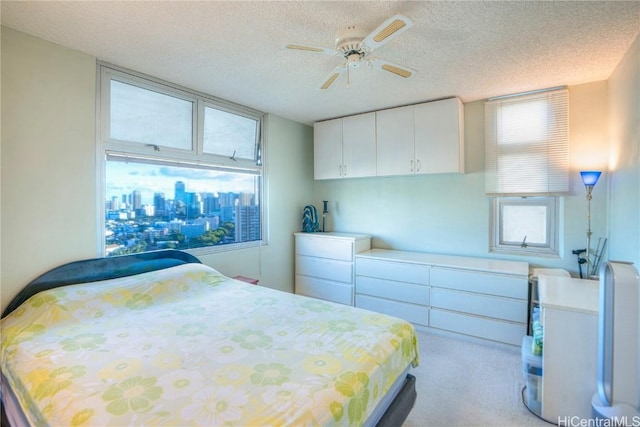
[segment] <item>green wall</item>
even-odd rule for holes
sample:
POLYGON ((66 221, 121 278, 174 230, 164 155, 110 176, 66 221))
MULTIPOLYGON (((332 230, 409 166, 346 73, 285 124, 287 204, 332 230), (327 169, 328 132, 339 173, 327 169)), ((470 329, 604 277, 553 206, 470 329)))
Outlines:
POLYGON ((96 60, 90 56, 3 27, 1 37, 2 74, 1 183, 2 203, 1 207, 2 255, 0 262, 0 285, 3 308, 20 288, 47 269, 63 263, 96 255, 96 232, 95 108, 96 60))

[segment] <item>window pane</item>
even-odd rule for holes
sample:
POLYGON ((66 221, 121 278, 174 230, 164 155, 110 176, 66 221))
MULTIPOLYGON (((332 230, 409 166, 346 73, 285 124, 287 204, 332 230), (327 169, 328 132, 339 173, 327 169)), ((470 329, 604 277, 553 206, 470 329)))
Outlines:
POLYGON ((110 120, 110 138, 120 140, 188 150, 192 150, 192 132, 193 102, 117 81, 111 79, 110 120))
POLYGON ((187 249, 261 240, 260 193, 261 176, 254 173, 233 172, 202 168, 177 167, 160 164, 112 161, 106 161, 105 237, 106 252, 109 256, 169 248, 187 249))
POLYGON ((205 107, 204 130, 204 153, 213 154, 242 159, 248 159, 252 160, 256 158, 256 148, 258 125, 257 120, 226 112, 215 108, 205 107))
POLYGON ((548 245, 547 232, 547 206, 533 206, 503 205, 502 210, 502 243, 516 243, 521 244, 525 238, 527 244, 548 245))

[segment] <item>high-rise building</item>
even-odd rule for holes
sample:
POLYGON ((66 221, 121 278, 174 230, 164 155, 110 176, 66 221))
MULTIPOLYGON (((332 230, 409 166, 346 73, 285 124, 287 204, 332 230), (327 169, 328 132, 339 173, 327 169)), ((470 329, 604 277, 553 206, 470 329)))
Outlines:
POLYGON ((241 192, 238 199, 241 206, 248 206, 253 205, 254 195, 253 193, 243 192, 241 192))
POLYGON ((203 213, 206 215, 210 215, 220 210, 220 206, 219 201, 217 197, 212 193, 205 193, 202 195, 203 207, 203 213))
POLYGON ((236 210, 234 206, 221 206, 220 211, 220 220, 222 223, 227 222, 235 222, 235 216, 236 210))
POLYGON ((180 201, 184 203, 185 201, 186 203, 185 196, 185 190, 186 190, 184 182, 180 181, 176 181, 174 187, 175 190, 174 199, 176 202, 180 201))
POLYGON ((202 205, 200 195, 196 193, 192 192, 185 192, 185 204, 187 211, 187 218, 195 218, 202 213, 202 205))
POLYGON ((133 210, 138 210, 142 208, 142 199, 140 191, 136 190, 135 190, 131 193, 130 198, 130 204, 133 210))
POLYGON ((239 204, 235 208, 235 242, 242 242, 260 240, 261 236, 260 221, 260 207, 253 205, 248 206, 239 204))
POLYGON ((165 193, 158 192, 154 193, 153 206, 154 204, 155 211, 155 215, 158 216, 165 216, 166 214, 166 200, 164 194, 165 193))
POLYGON ((237 198, 237 194, 235 193, 230 192, 226 193, 219 193, 219 198, 220 206, 223 207, 229 206, 233 206, 235 205, 235 201, 237 198))

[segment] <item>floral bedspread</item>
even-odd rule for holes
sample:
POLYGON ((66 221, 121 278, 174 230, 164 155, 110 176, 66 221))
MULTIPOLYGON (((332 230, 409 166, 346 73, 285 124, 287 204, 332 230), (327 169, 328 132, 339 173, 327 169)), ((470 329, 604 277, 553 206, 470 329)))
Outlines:
POLYGON ((54 289, 36 294, 1 322, 1 370, 32 425, 72 426, 123 425, 279 426, 284 425, 361 425, 406 366, 418 364, 417 337, 411 324, 389 316, 246 284, 226 277, 204 265, 190 264, 130 277, 54 289))

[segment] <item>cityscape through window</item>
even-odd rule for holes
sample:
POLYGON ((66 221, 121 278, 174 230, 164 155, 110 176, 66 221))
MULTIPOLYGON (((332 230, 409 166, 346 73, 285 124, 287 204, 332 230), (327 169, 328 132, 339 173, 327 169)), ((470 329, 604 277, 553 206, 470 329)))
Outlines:
POLYGON ((105 233, 105 245, 108 256, 162 249, 189 249, 244 242, 259 241, 261 237, 259 184, 260 177, 255 174, 129 162, 109 161, 106 168, 105 233))

